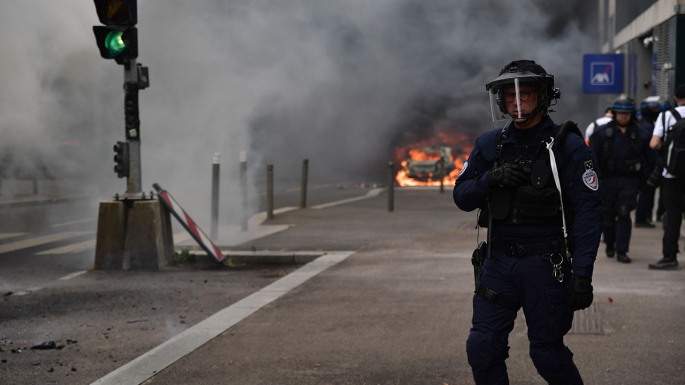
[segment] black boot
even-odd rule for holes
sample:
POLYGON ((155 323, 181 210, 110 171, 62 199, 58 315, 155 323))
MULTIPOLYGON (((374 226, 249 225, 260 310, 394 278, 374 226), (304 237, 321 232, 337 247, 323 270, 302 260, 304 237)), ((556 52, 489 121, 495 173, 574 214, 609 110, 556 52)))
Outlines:
POLYGON ((612 258, 615 256, 615 249, 611 246, 607 245, 606 248, 606 253, 607 257, 612 258))
POLYGON ((678 263, 675 255, 667 255, 656 263, 649 264, 649 269, 668 270, 678 270, 678 263))
POLYGON ((631 259, 624 253, 619 253, 621 252, 617 253, 617 261, 623 263, 630 263, 631 261, 631 259))

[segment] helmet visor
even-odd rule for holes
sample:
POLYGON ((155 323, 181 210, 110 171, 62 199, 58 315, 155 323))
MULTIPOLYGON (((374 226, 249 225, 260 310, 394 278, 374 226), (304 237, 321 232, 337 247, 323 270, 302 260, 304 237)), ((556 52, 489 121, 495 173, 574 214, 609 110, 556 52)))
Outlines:
POLYGON ((509 92, 505 92, 505 90, 510 84, 506 85, 502 84, 497 91, 493 88, 490 90, 495 91, 497 95, 493 92, 489 92, 492 118, 493 122, 505 120, 506 103, 516 102, 517 118, 522 119, 521 108, 521 97, 520 82, 518 77, 509 80, 513 80, 513 86, 514 93, 509 92))

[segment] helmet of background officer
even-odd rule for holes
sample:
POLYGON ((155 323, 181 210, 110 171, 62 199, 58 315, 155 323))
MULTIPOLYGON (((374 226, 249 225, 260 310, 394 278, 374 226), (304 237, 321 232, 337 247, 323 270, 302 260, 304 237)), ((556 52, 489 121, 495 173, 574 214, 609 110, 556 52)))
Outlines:
POLYGON ((543 67, 531 60, 518 60, 507 64, 500 72, 497 78, 486 84, 486 89, 490 95, 493 120, 500 120, 496 118, 508 114, 517 123, 523 123, 527 120, 539 115, 543 116, 550 112, 550 108, 560 96, 559 88, 554 88, 554 76, 546 72, 543 67))
POLYGON ((662 112, 670 110, 671 107, 669 102, 667 100, 663 99, 662 99, 659 104, 658 108, 659 112, 662 112))
POLYGON ((664 101, 660 96, 650 96, 645 98, 640 105, 640 110, 642 119, 650 122, 654 123, 657 118, 660 111, 659 108, 660 104, 664 101))
POLYGON ((626 127, 631 121, 635 119, 636 111, 635 102, 630 98, 625 96, 621 96, 614 100, 612 107, 613 118, 616 123, 619 127, 626 127))

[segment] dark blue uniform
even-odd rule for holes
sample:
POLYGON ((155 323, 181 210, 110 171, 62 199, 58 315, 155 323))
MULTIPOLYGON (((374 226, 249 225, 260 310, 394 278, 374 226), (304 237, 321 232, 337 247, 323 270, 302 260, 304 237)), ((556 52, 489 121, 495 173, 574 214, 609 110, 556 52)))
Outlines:
MULTIPOLYGON (((652 215, 654 207, 655 194, 655 190, 650 188, 639 191, 638 196, 638 201, 636 209, 636 222, 640 222, 644 223, 648 222, 652 222, 652 215)), ((639 131, 643 131, 640 136, 646 138, 651 138, 654 128, 654 124, 651 120, 642 119, 638 124, 639 131)), ((646 170, 651 173, 656 166, 656 162, 658 155, 658 151, 649 148, 650 157, 646 159, 646 170)))
POLYGON ((607 245, 607 249, 614 250, 619 254, 624 254, 628 252, 631 235, 632 223, 629 212, 636 208, 640 171, 651 171, 648 167, 654 160, 654 153, 649 146, 651 134, 641 130, 632 121, 624 134, 613 121, 596 129, 590 140, 590 145, 596 164, 601 186, 600 194, 603 207, 604 241, 607 245))
MULTIPOLYGON (((573 274, 591 278, 602 227, 601 207, 591 154, 582 137, 570 133, 565 136, 562 147, 554 149, 563 194, 564 208, 573 213, 572 223, 566 223, 573 228, 572 243, 572 265, 564 261, 563 269, 566 279, 561 283, 554 277, 549 254, 532 254, 516 256, 491 248, 491 258, 484 261, 479 281, 502 297, 510 298, 523 308, 527 323, 531 357, 540 375, 547 381, 554 384, 583 384, 569 349, 564 345, 563 337, 571 328, 574 308, 566 303, 568 278, 573 274)), ((476 382, 480 384, 508 384, 505 361, 508 356, 508 336, 513 328, 518 311, 490 301, 477 294, 473 298, 473 323, 467 343, 467 354, 476 382)), ((486 208, 486 199, 494 190, 489 187, 486 174, 493 168, 500 129, 487 132, 478 138, 468 161, 457 180, 453 193, 454 201, 460 209, 467 211, 486 208)), ((510 224, 494 224, 490 230, 493 241, 530 240, 556 240, 562 233, 560 225, 510 224)), ((540 124, 525 131, 526 143, 538 142, 553 135, 557 126, 548 116, 544 116, 540 124)), ((520 135, 511 124, 500 144, 521 144, 520 135)))

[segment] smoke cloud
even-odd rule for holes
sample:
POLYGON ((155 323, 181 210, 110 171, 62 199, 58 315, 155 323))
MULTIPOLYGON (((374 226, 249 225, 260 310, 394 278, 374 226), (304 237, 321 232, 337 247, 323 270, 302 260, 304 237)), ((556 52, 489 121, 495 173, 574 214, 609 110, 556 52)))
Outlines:
MULTIPOLYGON (((310 159, 310 179, 342 182, 382 178, 387 161, 392 159, 394 146, 447 119, 473 137, 493 127, 484 84, 496 77, 500 69, 511 60, 533 59, 553 75, 563 94, 551 117, 559 122, 570 119, 582 125, 595 118, 595 102, 581 93, 582 55, 596 51, 594 3, 578 1, 554 3, 537 0, 506 1, 502 0, 374 0, 315 1, 233 0, 218 1, 142 0, 138 4, 139 62, 150 68, 151 87, 140 92, 143 186, 147 191, 155 181, 169 190, 191 215, 196 214, 201 222, 208 219, 212 153, 222 154, 222 213, 236 212, 239 204, 237 183, 239 152, 247 150, 252 194, 260 188, 266 164, 275 164, 276 180, 298 179, 302 158, 310 159)), ((75 176, 103 200, 125 190, 125 182, 114 177, 111 145, 124 138, 122 67, 100 58, 90 27, 99 24, 92 2, 72 0, 4 3, 0 26, 6 37, 0 63, 0 118, 2 175, 42 173, 75 176)))

